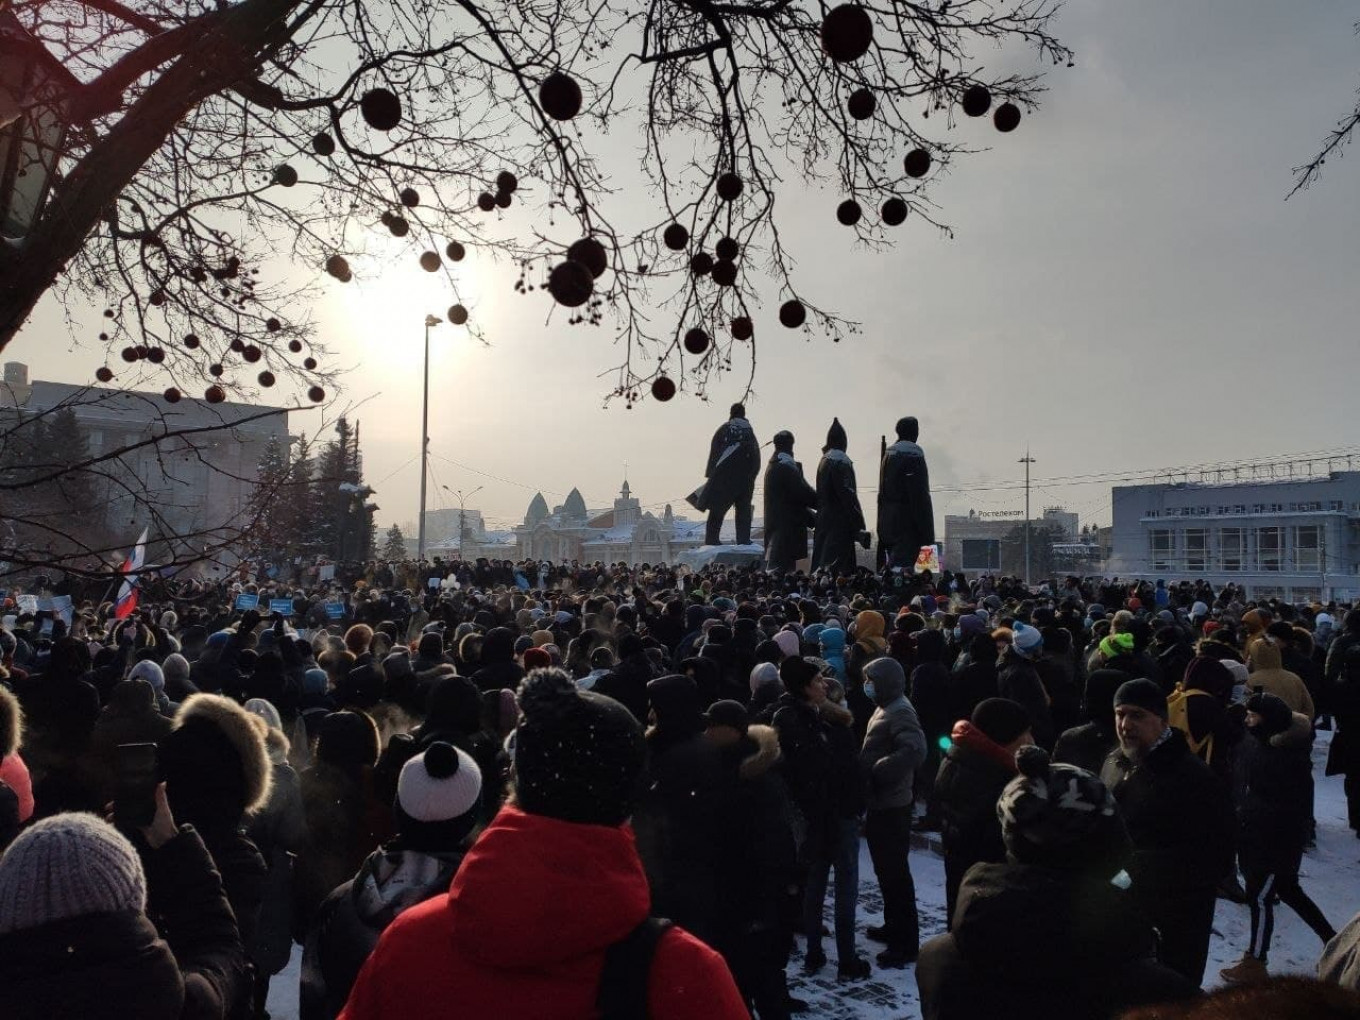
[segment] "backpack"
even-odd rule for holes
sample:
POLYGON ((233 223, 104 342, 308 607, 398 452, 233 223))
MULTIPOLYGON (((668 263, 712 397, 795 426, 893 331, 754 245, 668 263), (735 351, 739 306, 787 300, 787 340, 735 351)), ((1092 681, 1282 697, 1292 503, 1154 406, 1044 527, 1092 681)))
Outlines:
POLYGON ((672 922, 664 918, 648 917, 620 941, 615 943, 607 950, 597 998, 600 1020, 645 1020, 648 1014, 648 990, 650 969, 659 941, 672 926, 672 922))
POLYGON ((1214 746, 1214 734, 1211 732, 1202 739, 1196 740, 1191 731, 1189 720, 1189 700, 1196 696, 1210 698, 1215 697, 1207 691, 1195 689, 1186 689, 1181 682, 1167 698, 1168 716, 1168 725, 1182 733, 1191 751, 1208 763, 1212 761, 1214 746))

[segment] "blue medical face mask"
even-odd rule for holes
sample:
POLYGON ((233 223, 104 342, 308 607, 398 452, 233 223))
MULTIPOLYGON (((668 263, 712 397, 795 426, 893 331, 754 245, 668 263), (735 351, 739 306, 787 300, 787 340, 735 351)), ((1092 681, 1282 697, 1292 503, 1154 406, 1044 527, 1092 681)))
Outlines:
POLYGON ((871 700, 875 700, 875 689, 873 681, 866 679, 863 683, 863 691, 866 697, 871 700))

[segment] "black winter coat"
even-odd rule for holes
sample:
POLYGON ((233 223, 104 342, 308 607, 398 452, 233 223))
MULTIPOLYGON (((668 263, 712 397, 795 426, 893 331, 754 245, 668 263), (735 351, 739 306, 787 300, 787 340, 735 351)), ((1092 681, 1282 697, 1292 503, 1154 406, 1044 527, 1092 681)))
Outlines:
POLYGON ((3 1013, 7 1020, 172 1020, 239 1016, 248 1008, 250 988, 249 974, 236 924, 209 855, 193 829, 185 826, 179 835, 158 850, 143 853, 150 897, 147 914, 133 912, 92 914, 17 931, 0 937, 0 983, 5 988, 3 1013))
POLYGON ((1181 893, 1213 889, 1227 872, 1234 849, 1234 820, 1228 789, 1201 759, 1192 753, 1180 731, 1170 730, 1166 738, 1137 763, 1117 749, 1107 760, 1100 775, 1119 803, 1135 852, 1129 869, 1135 893, 1155 898, 1175 898, 1181 893))
POLYGON ((858 497, 853 462, 842 450, 827 450, 818 466, 816 476, 817 516, 812 559, 813 569, 827 568, 837 574, 853 574, 857 565, 855 546, 857 537, 865 528, 864 516, 858 497))
POLYGON ((1185 979, 1155 962, 1155 937, 1151 927, 1137 912, 1127 896, 1103 878, 1018 864, 978 864, 967 873, 961 889, 952 932, 932 938, 922 947, 916 973, 924 1020, 977 1020, 989 1016, 1014 1020, 1106 1020, 1138 1005, 1192 998, 1199 991, 1185 979))
POLYGON ((1072 765, 1099 775, 1105 762, 1118 746, 1118 738, 1112 727, 1102 721, 1088 723, 1065 730, 1055 743, 1051 760, 1055 763, 1072 765))
POLYGON ((1046 749, 1051 749, 1056 735, 1053 727, 1047 693, 1035 664, 1007 647, 999 661, 997 696, 1017 702, 1025 708, 1033 724, 1032 731, 1035 742, 1046 749))
POLYGON ((852 733, 852 718, 848 710, 827 702, 819 709, 786 693, 780 699, 773 717, 782 755, 782 771, 792 799, 802 817, 802 844, 813 853, 820 852, 830 840, 834 823, 838 819, 857 817, 864 807, 864 794, 859 773, 858 746, 852 733))
POLYGON ((1003 749, 966 721, 960 721, 953 730, 951 745, 939 769, 933 792, 933 805, 939 817, 946 869, 946 923, 951 922, 959 885, 967 870, 977 863, 1001 863, 1006 859, 1001 827, 997 812, 997 802, 1006 785, 1016 774, 1016 768, 1003 749))
POLYGON ((808 557, 808 530, 815 522, 814 508, 817 504, 817 492, 805 481, 801 465, 789 454, 777 453, 769 460, 764 477, 764 505, 765 557, 771 570, 791 571, 797 561, 808 557))
POLYGON ((1238 852, 1243 869, 1288 876, 1297 875, 1311 820, 1314 792, 1311 753, 1314 737, 1311 720, 1295 712, 1288 730, 1263 739, 1250 730, 1236 757, 1240 796, 1238 811, 1238 852))

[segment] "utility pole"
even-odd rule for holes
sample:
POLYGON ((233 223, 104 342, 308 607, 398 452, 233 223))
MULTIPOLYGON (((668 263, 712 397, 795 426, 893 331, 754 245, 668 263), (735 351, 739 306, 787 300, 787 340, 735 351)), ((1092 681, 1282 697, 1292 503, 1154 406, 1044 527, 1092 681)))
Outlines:
POLYGON ((1030 465, 1036 462, 1027 449, 1025 456, 1017 462, 1025 464, 1025 521, 1024 544, 1024 581, 1027 589, 1030 585, 1031 563, 1031 519, 1030 496, 1030 465))
POLYGON ((425 319, 422 427, 420 495, 417 562, 424 560, 426 541, 426 502, 428 467, 428 394, 429 372, 429 337, 431 327, 438 325, 442 320, 434 315, 428 313, 425 319))

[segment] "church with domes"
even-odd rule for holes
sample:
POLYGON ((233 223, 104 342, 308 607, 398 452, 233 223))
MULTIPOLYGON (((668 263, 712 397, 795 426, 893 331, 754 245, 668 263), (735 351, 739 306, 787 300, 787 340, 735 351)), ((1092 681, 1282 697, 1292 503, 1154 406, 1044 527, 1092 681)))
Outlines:
MULTIPOLYGON (((518 558, 552 562, 625 563, 634 566, 646 563, 674 563, 681 553, 701 548, 704 541, 704 523, 676 516, 668 503, 660 517, 644 510, 625 479, 620 492, 610 509, 590 510, 578 488, 573 488, 561 505, 550 509, 541 492, 535 495, 526 512, 522 526, 514 528, 518 558)), ((732 541, 730 521, 724 528, 724 542, 732 541)))

